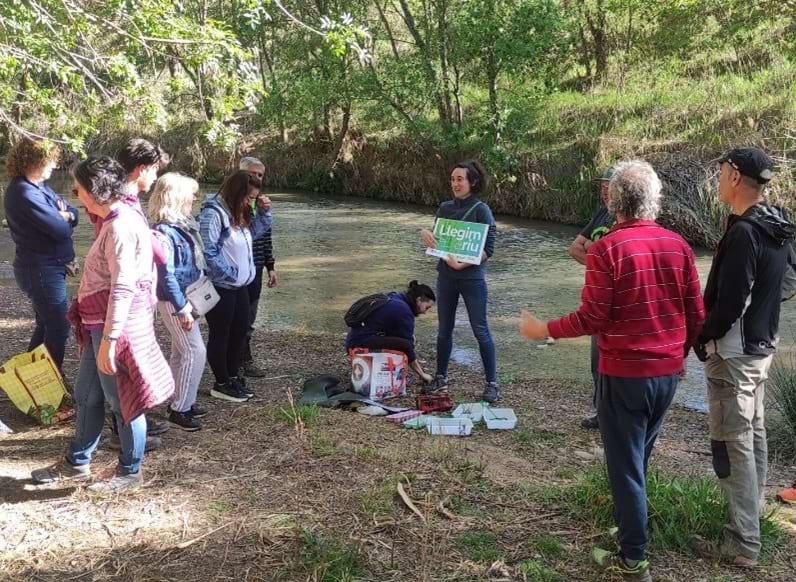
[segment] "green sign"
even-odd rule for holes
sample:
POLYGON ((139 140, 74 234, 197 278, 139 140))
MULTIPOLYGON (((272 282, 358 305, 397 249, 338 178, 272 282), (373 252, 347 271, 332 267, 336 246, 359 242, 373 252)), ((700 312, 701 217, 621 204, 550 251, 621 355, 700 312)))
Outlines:
POLYGON ((427 254, 442 258, 451 254, 458 261, 476 265, 480 265, 482 253, 486 242, 489 225, 485 224, 439 218, 436 222, 434 229, 434 235, 437 241, 436 249, 427 248, 427 254))

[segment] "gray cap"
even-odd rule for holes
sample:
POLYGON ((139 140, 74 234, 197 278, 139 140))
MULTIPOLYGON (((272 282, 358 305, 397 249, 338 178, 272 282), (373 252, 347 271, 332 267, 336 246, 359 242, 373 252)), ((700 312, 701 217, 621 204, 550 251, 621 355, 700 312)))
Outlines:
POLYGON ((600 180, 603 181, 610 181, 613 176, 616 172, 616 167, 614 166, 610 166, 605 170, 601 176, 600 180))

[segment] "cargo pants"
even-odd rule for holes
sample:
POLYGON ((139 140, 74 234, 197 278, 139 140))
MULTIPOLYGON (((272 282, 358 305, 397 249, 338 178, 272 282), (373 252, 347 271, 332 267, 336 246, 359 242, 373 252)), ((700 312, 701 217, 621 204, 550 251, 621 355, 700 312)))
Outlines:
POLYGON ((705 363, 709 408, 709 421, 713 467, 729 505, 729 522, 724 528, 721 552, 728 555, 741 555, 750 559, 758 560, 760 549, 760 518, 764 505, 767 468, 767 446, 764 413, 765 383, 773 356, 747 356, 723 358, 717 354, 711 354, 705 363))

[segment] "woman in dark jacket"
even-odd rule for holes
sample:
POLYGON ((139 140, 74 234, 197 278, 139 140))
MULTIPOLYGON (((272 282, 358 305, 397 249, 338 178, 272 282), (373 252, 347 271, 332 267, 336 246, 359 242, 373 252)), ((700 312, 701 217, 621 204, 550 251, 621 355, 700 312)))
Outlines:
MULTIPOLYGON (((480 265, 474 265, 461 262, 450 256, 439 260, 437 285, 438 311, 437 368, 434 383, 428 390, 442 390, 448 387, 448 366, 452 350, 452 338, 459 297, 463 297, 472 329, 479 346, 486 382, 482 396, 483 400, 490 403, 499 399, 499 390, 497 382, 495 345, 487 322, 487 303, 486 262, 494 252, 496 233, 495 221, 490 207, 476 196, 484 190, 486 179, 485 171, 477 161, 458 163, 451 172, 451 185, 453 199, 442 203, 435 214, 437 219, 442 218, 490 225, 480 265)), ((431 231, 422 229, 421 240, 427 247, 436 248, 436 239, 431 231)))
POLYGON ((47 182, 57 164, 60 153, 59 147, 41 140, 23 138, 9 153, 6 161, 7 173, 11 180, 4 198, 5 214, 16 248, 14 264, 14 275, 19 288, 31 299, 36 325, 29 344, 29 350, 43 343, 58 367, 62 367, 70 327, 67 320, 68 302, 65 276, 75 272, 73 241, 73 229, 78 223, 78 211, 50 188, 47 182))
POLYGON ((431 382, 434 377, 425 373, 417 359, 414 334, 415 328, 415 318, 432 308, 437 299, 431 287, 411 281, 406 292, 402 293, 394 291, 387 294, 389 301, 372 312, 360 326, 349 328, 346 344, 346 348, 388 349, 405 353, 409 361, 409 365, 425 383, 431 382))

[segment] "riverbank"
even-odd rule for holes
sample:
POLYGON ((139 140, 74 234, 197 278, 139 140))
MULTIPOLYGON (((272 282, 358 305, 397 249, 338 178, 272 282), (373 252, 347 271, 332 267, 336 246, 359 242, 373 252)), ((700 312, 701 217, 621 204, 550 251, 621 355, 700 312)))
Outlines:
MULTIPOLYGON (((165 447, 146 456, 144 489, 109 501, 70 486, 34 488, 27 481, 29 470, 59 457, 73 430, 72 424, 51 428, 36 427, 0 400, 0 416, 18 432, 0 439, 3 512, 0 517, 0 570, 9 582, 87 577, 122 581, 220 579, 249 580, 488 580, 598 580, 588 563, 588 551, 601 532, 575 514, 553 494, 574 484, 599 461, 598 434, 580 429, 577 423, 591 396, 587 384, 544 381, 518 377, 504 384, 503 404, 516 410, 521 421, 514 432, 477 431, 470 439, 447 439, 396 427, 382 420, 340 410, 303 411, 296 416, 289 401, 298 397, 303 380, 323 372, 344 376, 348 367, 334 334, 284 331, 256 334, 256 350, 269 377, 251 381, 258 397, 239 407, 207 398, 210 374, 203 379, 200 401, 210 409, 203 431, 188 434, 173 429, 164 436, 165 447), (395 493, 400 482, 423 517, 413 514, 395 493)), ((676 406, 669 415, 652 461, 653 468, 677 475, 711 473, 706 418, 676 406)), ((697 560, 685 552, 666 550, 651 555, 656 580, 734 580, 739 572, 697 560)), ((794 576, 792 557, 796 551, 796 512, 782 512, 779 518, 792 535, 761 569, 743 576, 744 580, 789 580, 794 576)), ((15 291, 4 299, 2 360, 26 341, 30 322, 15 291)), ((473 400, 480 394, 480 377, 456 365, 454 398, 473 400)), ((796 478, 796 468, 772 463, 770 491, 796 478)), ((96 474, 114 469, 115 454, 102 445, 94 465, 96 474)), ((67 370, 74 373, 75 353, 69 353, 67 370)))

